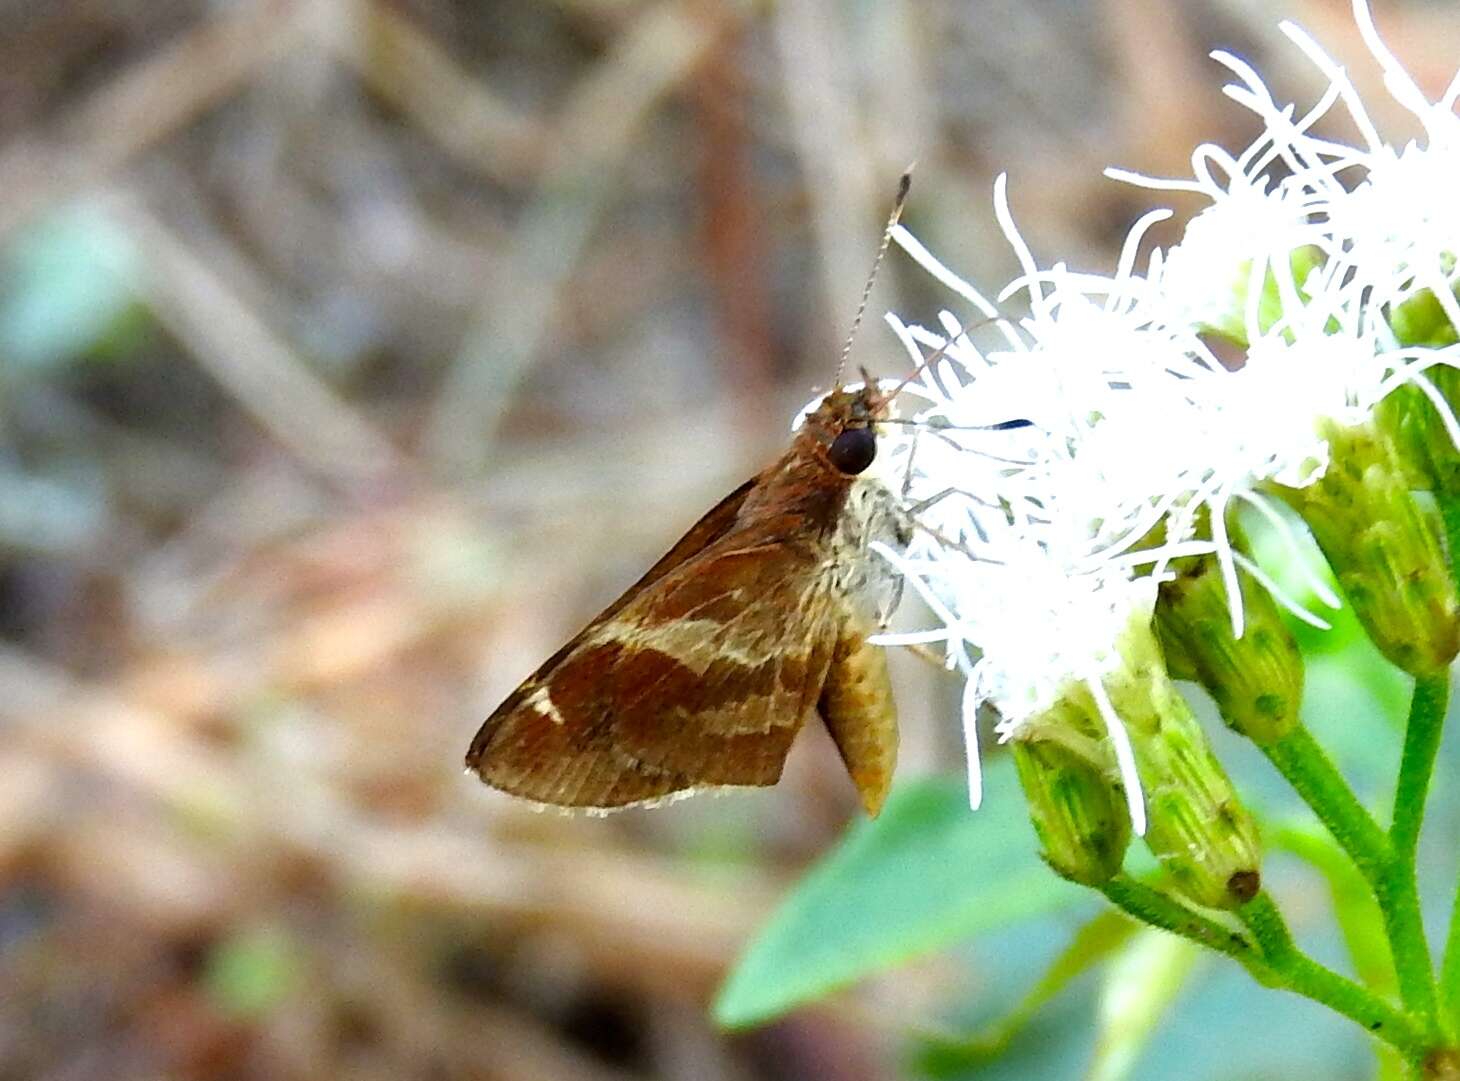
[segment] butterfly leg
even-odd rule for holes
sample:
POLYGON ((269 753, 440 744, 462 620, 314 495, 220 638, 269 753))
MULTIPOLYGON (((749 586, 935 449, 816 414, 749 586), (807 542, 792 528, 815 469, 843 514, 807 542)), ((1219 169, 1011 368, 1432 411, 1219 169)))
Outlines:
POLYGON ((949 671, 949 666, 945 657, 925 643, 900 643, 898 647, 904 649, 943 672, 949 671))
POLYGON ((954 487, 949 487, 927 498, 903 507, 904 511, 908 516, 913 517, 928 509, 949 496, 961 491, 954 487))

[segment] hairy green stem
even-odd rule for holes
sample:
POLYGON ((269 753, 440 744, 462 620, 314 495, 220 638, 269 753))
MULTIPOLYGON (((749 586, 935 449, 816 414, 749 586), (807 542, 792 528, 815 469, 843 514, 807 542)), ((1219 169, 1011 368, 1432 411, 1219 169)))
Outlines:
MULTIPOLYGON (((1460 1030, 1460 883, 1457 884, 1440 976, 1440 995, 1443 1018, 1451 1035, 1460 1030)), ((1444 491, 1439 491, 1437 498, 1446 537, 1446 546, 1452 577, 1460 584, 1460 499, 1444 491)))
POLYGON ((1453 904, 1446 946, 1440 976, 1440 995, 1445 1018, 1452 1031, 1460 1029, 1460 885, 1457 885, 1456 897, 1453 904))
POLYGON ((1362 983, 1385 997, 1398 997, 1398 988, 1389 942, 1382 929, 1383 921, 1372 889, 1337 843, 1317 825, 1272 824, 1263 834, 1274 849, 1283 849, 1301 858, 1321 873, 1328 882, 1336 918, 1347 945, 1355 971, 1362 983))
POLYGON ((1122 873, 1113 877, 1100 887, 1105 896, 1120 909, 1140 922, 1163 929, 1200 945, 1220 952, 1238 961, 1261 983, 1267 986, 1280 986, 1281 982, 1269 970, 1253 943, 1240 933, 1197 912, 1172 896, 1122 873))
POLYGON ((1368 882, 1374 883, 1391 859, 1392 848, 1388 837, 1354 795, 1347 782, 1306 728, 1299 726, 1280 739, 1262 748, 1276 768, 1300 795, 1351 859, 1368 882))
POLYGON ((1440 1025, 1432 963, 1423 927, 1416 880, 1416 848, 1448 702, 1449 682, 1447 674, 1417 678, 1412 698, 1395 797, 1393 818, 1389 835, 1391 855, 1374 884, 1394 956, 1402 1000, 1409 1009, 1423 1017, 1432 1030, 1440 1025))
POLYGON ((1378 1038, 1392 1045, 1411 1062, 1419 1062, 1430 1048, 1427 1033, 1406 1016, 1360 985, 1315 962, 1298 948, 1281 914, 1269 896, 1264 892, 1238 910, 1238 914, 1260 949, 1263 962, 1277 978, 1277 984, 1323 1004, 1361 1025, 1378 1038))
POLYGON ((1344 778, 1306 729, 1300 727, 1264 749, 1269 758, 1321 820, 1369 884, 1380 906, 1402 999, 1407 1009, 1422 1018, 1429 1033, 1452 1027, 1439 1019, 1433 969, 1420 914, 1415 872, 1415 849, 1448 698, 1448 677, 1436 676, 1416 680, 1396 794, 1393 827, 1386 834, 1354 795, 1344 778))
POLYGON ((1353 1020, 1413 1063, 1421 1059, 1429 1047, 1425 1032, 1373 992, 1315 962, 1297 948, 1278 909, 1264 892, 1237 911, 1252 938, 1193 910, 1164 892, 1122 874, 1114 877, 1101 888, 1111 902, 1136 919, 1237 959, 1261 985, 1293 991, 1320 1003, 1353 1020))
POLYGON ((1390 838, 1396 859, 1413 863, 1430 782, 1443 728, 1450 688, 1448 673, 1417 678, 1413 694, 1395 799, 1390 838))

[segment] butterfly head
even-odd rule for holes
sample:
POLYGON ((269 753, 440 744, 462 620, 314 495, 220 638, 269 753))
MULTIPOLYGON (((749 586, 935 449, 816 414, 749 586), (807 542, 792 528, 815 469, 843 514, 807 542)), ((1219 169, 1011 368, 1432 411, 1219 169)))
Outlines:
POLYGON ((818 407, 805 418, 804 428, 822 447, 829 462, 840 473, 850 476, 864 472, 875 460, 877 448, 875 423, 888 417, 888 400, 873 379, 867 377, 866 382, 858 388, 838 388, 827 395, 818 407))

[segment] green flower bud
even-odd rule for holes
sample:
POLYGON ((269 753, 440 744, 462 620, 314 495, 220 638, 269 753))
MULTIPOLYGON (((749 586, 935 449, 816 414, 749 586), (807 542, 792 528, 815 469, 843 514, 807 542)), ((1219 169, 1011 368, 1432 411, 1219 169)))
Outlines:
MULTIPOLYGON (((1413 486, 1454 496, 1460 493, 1460 454, 1431 400, 1416 386, 1404 385, 1391 392, 1376 409, 1376 423, 1395 444, 1413 486)), ((1458 342, 1456 330, 1432 291, 1424 290, 1393 309, 1389 318, 1392 330, 1401 346, 1442 348, 1458 342)), ((1450 365, 1436 364, 1420 375, 1434 386, 1453 410, 1460 406, 1460 371, 1450 365)))
MULTIPOLYGON (((1260 583, 1239 568, 1244 629, 1241 638, 1234 637, 1227 593, 1215 554, 1175 559, 1170 566, 1176 577, 1161 584, 1155 612, 1155 626, 1170 672, 1175 677, 1200 683, 1212 696, 1226 725, 1264 746, 1283 737, 1298 724, 1303 687, 1303 665, 1297 644, 1280 615, 1277 604, 1260 583)), ((1233 522, 1227 530, 1234 550, 1246 552, 1245 539, 1233 522)))
MULTIPOLYGON (((1460 494, 1460 455, 1444 426, 1434 405, 1417 386, 1405 385, 1395 389, 1380 402, 1375 411, 1375 424, 1392 443, 1408 484, 1413 488, 1451 495, 1460 494)), ((1421 377, 1430 379, 1446 398, 1460 402, 1460 372, 1438 365, 1421 377)))
POLYGON ((1125 794, 1108 742, 1091 732, 1077 730, 1099 724, 1098 719, 1079 717, 1078 726, 1055 722, 1034 723, 1012 742, 1012 751, 1044 859, 1061 876, 1087 886, 1099 887, 1119 871, 1132 835, 1125 794))
MULTIPOLYGON (((1247 259, 1236 265, 1231 282, 1231 293, 1224 308, 1199 315, 1197 321, 1203 330, 1243 346, 1248 345, 1247 309, 1252 277, 1252 259, 1247 259)), ((1259 329, 1265 334, 1283 314, 1283 301, 1274 272, 1270 267, 1264 275, 1256 312, 1259 329)), ((1311 245, 1293 249, 1289 257, 1293 278, 1300 288, 1311 271, 1323 262, 1323 251, 1311 245)))
POLYGON ((1376 425, 1344 426, 1327 421, 1322 433, 1330 445, 1331 463, 1322 478, 1305 488, 1272 487, 1308 524, 1371 639, 1391 662, 1417 676, 1444 670, 1460 650, 1460 601, 1446 565, 1436 516, 1416 500, 1393 444, 1376 425))
MULTIPOLYGON (((1460 455, 1431 400, 1416 387, 1407 384, 1391 392, 1377 408, 1377 425, 1393 440, 1413 486, 1450 495, 1460 495, 1460 455)), ((1423 289, 1388 312, 1388 323, 1399 345, 1441 349, 1454 344, 1460 337, 1433 291, 1423 289)), ((1460 407, 1460 372, 1446 364, 1436 364, 1421 375, 1439 391, 1452 410, 1460 407)))
POLYGON ((1429 290, 1422 290, 1394 308, 1390 314, 1389 324, 1401 346, 1427 346, 1439 348, 1453 344, 1460 339, 1455 328, 1435 294, 1429 290))
POLYGON ((1129 734, 1145 796, 1148 819, 1145 841, 1181 893, 1203 906, 1232 909, 1253 898, 1260 886, 1260 848, 1256 826, 1209 747, 1201 728, 1167 674, 1155 634, 1148 623, 1134 621, 1121 644, 1122 666, 1103 680, 1106 694, 1129 734))

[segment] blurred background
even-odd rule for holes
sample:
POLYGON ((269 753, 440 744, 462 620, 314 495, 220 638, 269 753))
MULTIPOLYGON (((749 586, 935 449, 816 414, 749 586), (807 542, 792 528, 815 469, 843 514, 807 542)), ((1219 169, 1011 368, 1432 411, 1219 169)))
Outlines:
MULTIPOLYGON (((865 1079, 915 1074, 901 1050, 909 1024, 987 1011, 1027 984, 1023 959, 1069 933, 1057 922, 901 970, 767 1028, 730 1038, 712 1029, 706 1003, 739 949, 801 872, 855 817, 853 793, 827 739, 806 733, 779 788, 594 819, 534 813, 463 776, 460 757, 481 719, 528 672, 669 546, 702 511, 781 448, 792 411, 829 381, 901 169, 919 162, 906 222, 952 266, 991 292, 1015 272, 990 210, 993 176, 1007 170, 1016 217, 1038 257, 1102 271, 1151 196, 1102 178, 1105 164, 1182 176, 1199 140, 1240 149, 1255 133, 1205 54, 1220 45, 1255 62, 1281 100, 1312 101, 1322 83, 1275 29, 1280 15, 1297 19, 1346 63, 1390 133, 1405 131, 1378 87, 1344 3, 1165 0, 788 0, 761 4, 688 0, 2 0, 0 46, 0 1078, 865 1079)), ((906 776, 962 770, 955 687, 926 665, 897 659, 906 776)), ((1460 28, 1447 4, 1376 3, 1393 48, 1432 93, 1452 77, 1460 28)), ((947 302, 893 251, 853 359, 889 375, 907 362, 876 318, 887 306, 924 320, 947 302)), ((1078 1072, 1086 1012, 1061 1013, 1078 1072)))

